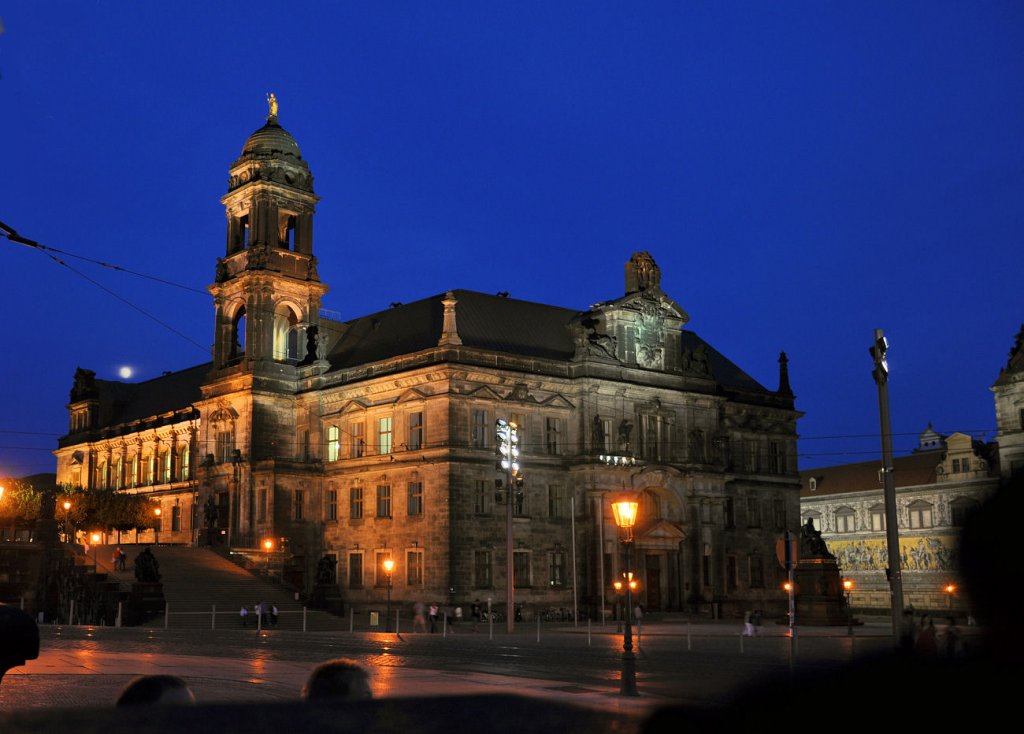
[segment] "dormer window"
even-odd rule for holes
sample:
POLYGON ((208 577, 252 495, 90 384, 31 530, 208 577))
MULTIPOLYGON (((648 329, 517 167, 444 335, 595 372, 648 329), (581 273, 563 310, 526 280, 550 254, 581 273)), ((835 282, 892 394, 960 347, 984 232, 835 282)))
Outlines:
POLYGON ((808 485, 809 491, 816 491, 817 487, 817 478, 811 477, 809 480, 808 485))

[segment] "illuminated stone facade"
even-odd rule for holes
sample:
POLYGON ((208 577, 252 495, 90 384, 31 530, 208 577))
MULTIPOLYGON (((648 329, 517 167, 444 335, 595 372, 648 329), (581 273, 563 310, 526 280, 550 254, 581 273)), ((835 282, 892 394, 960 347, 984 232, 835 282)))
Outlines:
MULTIPOLYGON (((929 427, 921 436, 919 448, 911 455, 893 459, 903 587, 906 603, 921 609, 939 610, 953 608, 964 612, 964 600, 954 592, 952 599, 944 589, 951 583, 958 588, 957 555, 960 530, 968 514, 996 490, 999 482, 997 446, 980 443, 959 432, 944 438, 929 427)), ((804 521, 812 520, 837 560, 842 574, 855 583, 851 601, 855 607, 889 609, 888 560, 883 489, 880 460, 801 471, 801 511, 804 521)))
POLYGON ((267 539, 283 578, 308 594, 320 572, 348 603, 366 607, 383 599, 381 560, 394 557, 393 596, 399 602, 505 600, 507 496, 495 486, 495 420, 512 419, 520 426, 524 485, 512 498, 515 595, 531 614, 556 608, 599 614, 616 604, 610 586, 622 571, 622 552, 608 502, 627 491, 641 501, 635 546, 640 601, 653 611, 683 610, 737 614, 748 608, 783 610, 774 545, 783 532, 799 526, 799 487, 796 466, 796 412, 782 355, 779 390, 767 390, 689 329, 687 313, 661 289, 661 271, 648 253, 635 253, 626 265, 624 294, 588 308, 561 308, 458 289, 347 321, 325 318, 312 230, 316 203, 310 171, 295 142, 272 115, 231 166, 226 250, 214 270, 215 340, 212 363, 136 385, 103 380, 80 371, 69 406, 72 427, 58 449, 58 481, 146 492, 163 507, 162 543, 220 543, 237 551, 258 553, 267 539), (207 505, 217 509, 207 529, 207 505))

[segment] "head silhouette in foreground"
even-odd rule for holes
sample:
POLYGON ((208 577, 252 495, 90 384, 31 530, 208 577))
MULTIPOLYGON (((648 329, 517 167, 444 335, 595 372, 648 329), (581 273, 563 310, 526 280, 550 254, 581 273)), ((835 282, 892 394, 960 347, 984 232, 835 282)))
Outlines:
POLYGON ((195 705, 194 695, 185 680, 177 676, 169 675, 146 675, 135 679, 123 690, 116 702, 116 707, 122 707, 156 705, 195 705))
POLYGON ((311 673, 302 691, 302 699, 309 701, 353 701, 371 699, 372 695, 368 674, 364 668, 352 659, 338 658, 321 663, 311 673))
POLYGON ((40 641, 38 626, 32 617, 17 607, 0 604, 0 681, 10 668, 24 665, 26 661, 38 658, 40 641))

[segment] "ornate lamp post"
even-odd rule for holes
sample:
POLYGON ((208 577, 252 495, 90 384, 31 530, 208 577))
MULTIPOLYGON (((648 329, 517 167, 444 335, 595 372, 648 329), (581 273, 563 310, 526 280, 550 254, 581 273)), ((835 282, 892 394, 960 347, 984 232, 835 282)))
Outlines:
POLYGON ((630 500, 622 500, 611 504, 616 525, 624 531, 623 544, 625 551, 625 576, 627 580, 625 587, 625 597, 626 605, 620 694, 626 696, 637 696, 635 656, 633 650, 631 620, 631 593, 633 584, 631 570, 631 564, 633 537, 632 530, 636 522, 638 502, 630 500))
POLYGON ((70 531, 69 514, 72 504, 69 500, 66 500, 61 504, 65 512, 64 525, 65 542, 68 543, 72 542, 72 539, 70 531))
POLYGON ((847 612, 848 630, 848 635, 852 635, 852 618, 851 595, 852 589, 854 585, 851 579, 843 579, 843 587, 845 592, 847 612))
POLYGON ((269 576, 269 563, 271 551, 273 550, 274 544, 272 539, 267 538, 263 542, 263 546, 266 552, 265 569, 265 574, 269 576))
POLYGON ((96 545, 101 541, 101 535, 97 532, 93 532, 90 538, 93 546, 94 566, 94 573, 98 569, 97 554, 97 550, 96 545))
POLYGON ((161 517, 162 511, 160 507, 156 507, 153 511, 155 519, 154 531, 155 535, 155 545, 159 545, 159 537, 160 527, 162 522, 161 517))
POLYGON ((947 596, 947 609, 952 611, 952 601, 954 594, 956 590, 956 586, 952 583, 947 583, 943 589, 947 596))
POLYGON ((385 628, 386 632, 391 632, 390 625, 391 597, 393 574, 395 563, 393 559, 388 558, 383 561, 383 567, 387 577, 387 594, 386 623, 385 628))

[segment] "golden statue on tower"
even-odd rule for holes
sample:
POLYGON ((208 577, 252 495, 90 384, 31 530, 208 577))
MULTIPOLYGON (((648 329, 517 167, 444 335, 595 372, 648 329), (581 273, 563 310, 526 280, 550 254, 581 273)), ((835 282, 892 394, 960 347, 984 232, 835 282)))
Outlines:
POLYGON ((276 119, 278 112, 278 102, 276 96, 272 92, 267 94, 267 100, 269 108, 269 118, 276 119))

